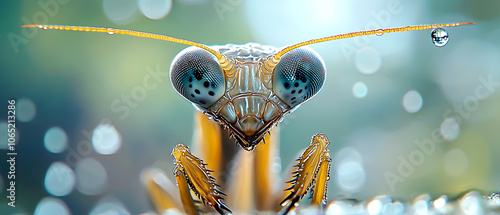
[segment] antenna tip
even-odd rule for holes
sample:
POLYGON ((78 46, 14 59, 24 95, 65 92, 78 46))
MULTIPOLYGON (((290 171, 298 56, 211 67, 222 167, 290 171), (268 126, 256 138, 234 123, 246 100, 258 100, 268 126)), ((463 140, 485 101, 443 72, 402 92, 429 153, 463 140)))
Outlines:
POLYGON ((476 23, 472 22, 463 22, 465 23, 461 23, 461 25, 476 25, 476 23))

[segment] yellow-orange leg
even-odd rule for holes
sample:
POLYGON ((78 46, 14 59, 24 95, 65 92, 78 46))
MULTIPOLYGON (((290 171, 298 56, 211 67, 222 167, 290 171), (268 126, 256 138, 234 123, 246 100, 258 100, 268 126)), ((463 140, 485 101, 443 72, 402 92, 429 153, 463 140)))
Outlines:
POLYGON ((228 139, 224 140, 224 132, 218 123, 212 120, 208 119, 206 115, 196 110, 194 118, 194 130, 192 146, 194 154, 198 156, 206 163, 208 169, 214 170, 212 174, 215 178, 224 177, 226 180, 221 183, 222 187, 229 197, 226 203, 231 208, 239 213, 251 213, 255 210, 260 211, 272 211, 281 199, 278 200, 275 195, 278 190, 275 185, 279 172, 274 170, 272 166, 280 165, 277 157, 279 157, 279 127, 275 127, 271 129, 269 134, 265 137, 264 141, 258 144, 254 151, 250 152, 243 150, 235 143, 235 139, 228 139))
POLYGON ((298 202, 307 194, 309 190, 312 190, 312 205, 323 205, 326 200, 327 186, 327 182, 329 179, 330 164, 331 162, 329 149, 326 147, 330 144, 327 138, 323 133, 314 135, 310 144, 302 153, 297 160, 298 162, 293 173, 293 179, 287 182, 292 184, 292 186, 285 190, 290 192, 289 194, 280 204, 285 207, 283 214, 286 214, 298 206, 298 202))
POLYGON ((186 212, 195 213, 196 215, 196 211, 193 212, 194 203, 189 191, 190 190, 206 204, 212 206, 215 210, 221 214, 224 214, 224 210, 231 213, 231 210, 222 202, 223 198, 221 195, 226 195, 219 190, 214 177, 210 175, 211 170, 208 170, 202 160, 192 154, 189 150, 189 148, 182 144, 178 144, 173 150, 172 154, 176 160, 174 161, 175 167, 174 172, 175 173, 182 202, 186 212))

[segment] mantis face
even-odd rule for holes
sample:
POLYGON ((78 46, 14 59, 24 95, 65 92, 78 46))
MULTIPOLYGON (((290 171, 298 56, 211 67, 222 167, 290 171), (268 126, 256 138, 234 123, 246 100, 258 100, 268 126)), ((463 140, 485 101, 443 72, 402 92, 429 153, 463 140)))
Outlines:
POLYGON ((320 56, 312 49, 305 47, 295 49, 283 55, 280 61, 271 73, 266 73, 263 67, 266 58, 276 53, 277 49, 269 46, 263 46, 253 43, 242 45, 211 46, 211 48, 228 57, 234 64, 230 70, 224 71, 218 63, 217 58, 205 50, 195 47, 190 47, 179 53, 173 61, 170 71, 171 83, 178 93, 194 105, 198 109, 222 124, 229 129, 240 145, 247 150, 251 150, 260 142, 273 126, 303 103, 316 95, 324 84, 326 73, 324 64, 320 56))

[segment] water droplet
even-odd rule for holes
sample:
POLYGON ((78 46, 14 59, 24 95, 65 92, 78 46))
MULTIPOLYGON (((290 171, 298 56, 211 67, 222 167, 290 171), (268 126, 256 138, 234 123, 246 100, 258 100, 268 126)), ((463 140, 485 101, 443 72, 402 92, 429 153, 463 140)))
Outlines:
POLYGON ((404 95, 403 100, 403 106, 406 111, 410 113, 414 113, 419 111, 421 109, 423 102, 423 100, 420 94, 416 91, 412 90, 413 91, 409 91, 404 95))
POLYGON ((461 200, 460 199, 459 207, 463 213, 463 214, 467 215, 478 214, 484 214, 484 211, 481 203, 482 197, 479 193, 475 191, 471 191, 463 196, 461 200))
POLYGON ((492 207, 500 208, 500 193, 494 193, 489 196, 489 202, 488 204, 492 207))
POLYGON ((429 206, 430 196, 427 194, 422 194, 424 195, 417 196, 413 201, 413 211, 415 215, 427 215, 429 211, 429 206))
POLYGON ((46 26, 44 26, 43 29, 46 30, 49 28, 46 26))
POLYGON ((114 29, 112 28, 108 28, 107 31, 108 34, 111 35, 115 34, 114 31, 114 29))
POLYGON ((45 178, 44 182, 45 188, 47 192, 55 196, 65 196, 69 194, 73 190, 75 183, 75 176, 71 168, 68 167, 65 163, 59 162, 54 162, 48 169, 45 178))
POLYGON ((378 29, 377 31, 376 29, 376 34, 374 35, 378 36, 382 36, 384 33, 383 29, 378 29))
POLYGON ((439 211, 445 208, 445 207, 447 203, 448 197, 445 195, 443 195, 441 196, 432 202, 434 208, 439 211))
POLYGON ((432 30, 431 35, 432 41, 435 46, 440 47, 445 46, 449 40, 449 37, 447 31, 442 28, 436 28, 432 30))
POLYGON ((121 146, 121 136, 118 132, 114 126, 107 124, 100 124, 94 129, 92 139, 92 144, 95 151, 100 154, 107 155, 113 154, 118 151, 118 150, 121 146))
POLYGON ((382 206, 382 202, 378 199, 375 199, 370 202, 369 202, 367 206, 367 210, 368 214, 372 215, 377 214, 381 214, 383 205, 382 206))

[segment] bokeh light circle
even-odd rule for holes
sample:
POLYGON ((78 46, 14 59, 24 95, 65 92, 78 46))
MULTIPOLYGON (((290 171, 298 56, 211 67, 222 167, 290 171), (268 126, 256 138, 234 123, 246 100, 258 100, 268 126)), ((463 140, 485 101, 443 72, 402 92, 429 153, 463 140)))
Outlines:
POLYGON ((66 204, 61 200, 57 198, 53 197, 44 197, 38 204, 34 212, 34 215, 67 215, 71 214, 66 204))
POLYGON ((16 119, 22 122, 29 122, 35 118, 36 114, 36 107, 33 101, 29 99, 25 98, 21 98, 16 101, 16 119))
POLYGON ((360 73, 365 74, 372 74, 376 72, 380 69, 382 63, 382 59, 380 53, 375 49, 371 47, 364 47, 357 51, 355 55, 355 63, 356 67, 360 73))
POLYGON ((366 85, 362 82, 357 82, 353 85, 352 89, 353 95, 357 98, 363 98, 367 95, 368 89, 366 85))
POLYGON ((105 15, 112 21, 117 24, 127 24, 131 22, 133 17, 133 16, 137 10, 137 4, 135 0, 103 0, 103 10, 105 15))
POLYGON ((440 130, 441 134, 444 139, 448 141, 452 141, 457 139, 459 135, 460 131, 460 126, 456 120, 454 119, 456 118, 447 118, 441 123, 440 130))
POLYGON ((60 153, 65 150, 67 146, 68 140, 67 136, 63 129, 59 127, 50 127, 45 134, 44 139, 44 145, 47 150, 53 153, 60 153))
POLYGON ((72 169, 64 163, 60 162, 54 162, 48 169, 45 178, 44 182, 45 188, 50 195, 59 196, 65 196, 69 194, 73 189, 75 185, 76 179, 72 169))
POLYGON ((97 195, 103 193, 107 182, 107 173, 105 169, 100 162, 94 159, 89 157, 82 160, 78 162, 75 169, 75 173, 77 180, 76 188, 82 193, 88 195, 97 195))
POLYGON ((366 176, 365 171, 362 166, 359 162, 355 162, 347 161, 339 164, 336 175, 337 175, 337 183, 342 190, 346 191, 350 191, 350 192, 359 190, 364 184, 366 176))
POLYGON ((412 90, 413 91, 408 91, 403 97, 403 106, 406 112, 407 111, 409 113, 413 113, 418 112, 421 108, 423 104, 423 100, 420 94, 416 91, 412 90))
POLYGON ((114 126, 107 124, 100 124, 94 129, 92 137, 92 145, 95 151, 100 154, 107 155, 116 153, 121 146, 122 142, 121 136, 118 132, 114 126))
POLYGON ((138 0, 138 6, 140 11, 147 17, 151 19, 156 19, 154 20, 160 19, 164 17, 171 11, 172 5, 172 1, 170 0, 138 0))

